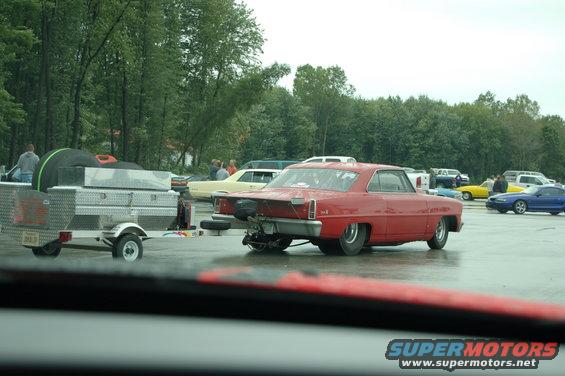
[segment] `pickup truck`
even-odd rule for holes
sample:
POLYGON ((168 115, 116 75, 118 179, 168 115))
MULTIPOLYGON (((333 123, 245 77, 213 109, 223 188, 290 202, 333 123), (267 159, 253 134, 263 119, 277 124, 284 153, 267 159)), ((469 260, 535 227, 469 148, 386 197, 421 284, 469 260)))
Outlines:
POLYGON ((430 187, 429 185, 430 175, 424 170, 416 170, 412 168, 407 167, 403 167, 403 168, 411 182, 416 189, 421 189, 425 191, 428 191, 430 187))
POLYGON ((553 183, 551 181, 543 176, 537 175, 522 174, 517 176, 515 181, 511 184, 518 186, 526 188, 532 186, 539 186, 553 183))
POLYGON ((461 185, 469 185, 469 178, 467 174, 463 174, 458 171, 460 170, 452 169, 440 168, 436 168, 432 170, 434 170, 436 174, 436 187, 453 188, 453 179, 459 174, 461 175, 462 179, 461 185))

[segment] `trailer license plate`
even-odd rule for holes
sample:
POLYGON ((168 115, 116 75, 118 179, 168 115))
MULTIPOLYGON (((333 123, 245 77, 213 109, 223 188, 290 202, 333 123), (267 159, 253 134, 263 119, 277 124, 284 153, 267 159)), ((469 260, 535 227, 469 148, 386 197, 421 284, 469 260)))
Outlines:
POLYGON ((263 222, 262 224, 264 232, 267 234, 273 234, 274 232, 274 223, 270 222, 263 222))
POLYGON ((39 247, 39 234, 38 232, 34 232, 24 231, 22 235, 22 245, 27 246, 39 247))

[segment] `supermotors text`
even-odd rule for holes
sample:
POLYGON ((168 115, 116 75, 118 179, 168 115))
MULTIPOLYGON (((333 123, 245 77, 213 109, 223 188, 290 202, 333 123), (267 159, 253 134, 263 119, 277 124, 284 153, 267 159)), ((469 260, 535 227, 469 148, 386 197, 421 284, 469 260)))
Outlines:
POLYGON ((389 342, 385 356, 389 360, 398 360, 400 369, 444 369, 450 371, 457 369, 537 369, 540 360, 552 360, 558 355, 559 343, 555 342, 528 342, 481 339, 395 339, 389 342))

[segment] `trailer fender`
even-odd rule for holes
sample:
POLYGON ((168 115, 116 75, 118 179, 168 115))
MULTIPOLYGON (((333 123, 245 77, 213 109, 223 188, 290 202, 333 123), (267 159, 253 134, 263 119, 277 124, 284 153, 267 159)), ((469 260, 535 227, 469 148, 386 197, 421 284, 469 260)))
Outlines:
POLYGON ((122 235, 127 234, 134 234, 141 237, 146 237, 147 235, 146 231, 136 223, 122 223, 117 225, 109 232, 113 238, 117 238, 122 235))

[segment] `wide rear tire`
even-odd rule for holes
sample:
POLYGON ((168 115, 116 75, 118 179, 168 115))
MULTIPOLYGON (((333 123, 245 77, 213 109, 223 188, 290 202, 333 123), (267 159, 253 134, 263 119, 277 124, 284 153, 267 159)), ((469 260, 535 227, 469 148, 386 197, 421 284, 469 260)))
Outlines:
POLYGON ((95 156, 83 150, 71 149, 57 149, 49 152, 41 157, 33 174, 32 179, 32 188, 39 191, 46 193, 48 188, 58 185, 58 180, 59 168, 64 167, 100 167, 99 163, 95 156))
POLYGON ((359 254, 365 243, 367 236, 367 225, 354 223, 349 225, 344 231, 340 238, 334 241, 321 241, 318 245, 320 251, 327 255, 340 255, 353 256, 359 254))
POLYGON ((436 230, 432 239, 427 241, 428 246, 432 249, 442 249, 445 245, 447 241, 448 237, 449 230, 447 220, 445 217, 442 217, 436 226, 436 230))

